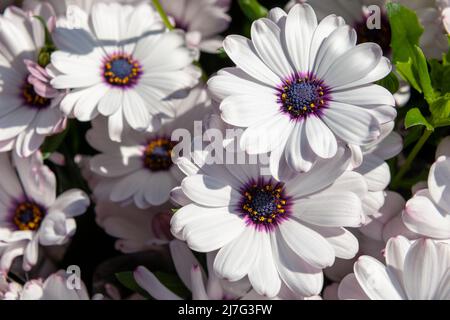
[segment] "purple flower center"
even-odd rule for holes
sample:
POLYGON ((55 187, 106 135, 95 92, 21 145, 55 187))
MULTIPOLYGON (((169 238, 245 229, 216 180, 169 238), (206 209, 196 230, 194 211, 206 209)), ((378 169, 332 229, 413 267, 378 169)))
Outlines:
POLYGON ((287 218, 289 210, 288 198, 284 194, 284 186, 280 183, 271 181, 267 182, 261 181, 250 183, 242 189, 242 194, 243 194, 240 206, 240 210, 243 212, 242 216, 247 219, 247 222, 263 228, 269 230, 279 224, 282 220, 287 218))
POLYGON ((19 230, 29 230, 33 231, 38 229, 44 217, 45 213, 44 209, 40 206, 34 203, 30 202, 23 202, 18 204, 14 211, 13 220, 14 224, 16 225, 19 230))
POLYGON ((103 71, 103 75, 106 82, 113 86, 120 87, 131 87, 136 85, 142 73, 142 69, 139 63, 130 56, 126 54, 114 54, 107 59, 104 65, 103 71))
POLYGON ((164 137, 160 138, 151 139, 145 148, 144 155, 144 166, 150 170, 155 172, 160 171, 166 171, 170 169, 173 164, 171 156, 174 143, 169 139, 164 137))
POLYGON ((324 108, 326 108, 329 100, 328 94, 329 90, 324 84, 322 80, 316 78, 310 75, 297 75, 290 79, 286 80, 278 90, 279 92, 279 102, 281 105, 281 111, 289 115, 294 120, 301 120, 313 114, 319 115, 324 108))
POLYGON ((41 109, 49 107, 51 103, 51 100, 47 98, 41 96, 36 93, 32 84, 28 83, 26 80, 24 85, 23 85, 21 93, 23 98, 26 105, 32 108, 36 108, 41 109))

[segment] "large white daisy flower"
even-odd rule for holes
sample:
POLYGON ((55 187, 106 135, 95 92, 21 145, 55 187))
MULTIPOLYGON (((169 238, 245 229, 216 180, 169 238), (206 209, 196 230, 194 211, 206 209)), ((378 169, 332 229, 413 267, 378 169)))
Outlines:
POLYGON ((160 3, 168 15, 172 18, 175 28, 181 29, 186 32, 187 43, 190 48, 197 49, 210 53, 217 53, 217 51, 222 45, 223 38, 217 34, 219 34, 227 29, 232 18, 226 13, 230 6, 232 0, 165 0, 160 3))
POLYGON ((412 231, 431 238, 440 239, 450 239, 450 137, 446 137, 439 145, 436 156, 437 160, 431 167, 428 178, 428 188, 418 190, 412 198, 407 203, 403 216, 403 220, 407 227, 412 231))
POLYGON ((167 32, 159 18, 158 14, 150 5, 142 4, 135 6, 99 3, 94 5, 89 15, 76 7, 69 7, 67 19, 59 21, 54 34, 54 39, 59 50, 52 54, 51 60, 56 72, 51 83, 57 89, 74 89, 64 99, 61 104, 61 110, 81 121, 90 121, 99 114, 108 117, 108 127, 110 139, 120 142, 123 129, 129 126, 138 131, 158 128, 162 117, 175 117, 174 102, 186 94, 185 89, 191 88, 198 82, 199 72, 191 65, 193 55, 185 45, 184 34, 180 31, 167 32))
POLYGON ((251 29, 252 40, 237 35, 229 36, 224 40, 224 50, 238 67, 222 70, 208 82, 209 88, 221 104, 222 119, 232 125, 246 128, 241 138, 241 148, 252 154, 271 152, 271 161, 275 163, 286 160, 290 167, 298 171, 308 171, 318 158, 332 158, 337 152, 339 142, 344 142, 356 148, 374 142, 380 135, 382 124, 393 120, 396 115, 394 98, 391 93, 382 87, 371 83, 386 76, 391 70, 390 61, 383 56, 380 46, 374 43, 356 44, 356 32, 344 22, 343 18, 330 15, 318 24, 315 13, 309 5, 297 5, 292 8, 288 15, 279 8, 271 10, 268 18, 263 18, 254 22, 251 29))
POLYGON ((142 133, 134 131, 127 132, 121 143, 109 140, 105 120, 100 118, 93 121, 93 128, 87 133, 87 139, 90 145, 101 152, 90 160, 91 170, 101 177, 94 189, 94 194, 100 198, 124 204, 133 203, 141 209, 156 206, 162 205, 169 200, 171 190, 178 185, 183 177, 177 166, 172 164, 172 152, 176 142, 172 140, 172 134, 174 130, 182 128, 192 131, 194 120, 202 120, 209 107, 209 98, 205 90, 201 87, 197 87, 190 92, 188 97, 177 104, 175 120, 168 121, 157 131, 150 133, 146 132, 142 133))
POLYGON ((36 92, 33 83, 36 78, 42 81, 48 81, 41 76, 45 73, 42 67, 37 66, 36 62, 40 51, 44 45, 45 39, 45 30, 40 21, 16 7, 9 7, 0 18, 0 41, 2 45, 0 53, 0 152, 13 150, 22 157, 27 157, 38 149, 42 144, 46 136, 60 132, 64 129, 66 122, 65 116, 59 109, 59 105, 64 95, 55 90, 46 93, 36 92), (42 69, 42 73, 38 72, 30 74, 29 68, 33 65, 35 70, 42 69))
POLYGON ((338 294, 341 299, 400 300, 450 300, 450 245, 446 243, 440 243, 430 239, 420 239, 412 242, 400 236, 389 240, 385 250, 386 266, 374 258, 367 256, 360 257, 354 266, 354 272, 346 277, 340 284, 338 294))
MULTIPOLYGON (((348 166, 348 151, 340 147, 334 160, 320 160, 309 172, 296 175, 290 180, 279 181, 262 173, 265 168, 259 164, 235 165, 230 164, 220 165, 214 163, 211 152, 197 150, 192 155, 192 162, 183 156, 175 161, 187 176, 182 182, 181 187, 172 191, 175 202, 185 205, 174 214, 171 223, 172 234, 186 242, 192 250, 203 252, 219 250, 214 262, 214 270, 222 278, 235 282, 247 276, 257 294, 273 297, 277 295, 283 283, 293 292, 307 297, 316 295, 321 291, 323 283, 322 269, 333 264, 336 256, 348 259, 353 257, 358 250, 358 240, 343 227, 347 226, 356 227, 361 225, 364 218, 360 199, 366 196, 367 186, 362 176, 353 172, 340 173, 348 166)), ((235 154, 225 154, 223 159, 231 159, 235 154)))
POLYGON ((39 244, 46 246, 61 245, 66 243, 75 232, 76 224, 74 217, 85 212, 90 202, 88 196, 81 190, 71 189, 56 197, 56 177, 44 164, 40 153, 36 153, 28 158, 20 158, 13 153, 11 162, 10 153, 2 153, 0 157, 0 169, 2 178, 0 182, 0 270, 8 270, 16 257, 23 256, 23 270, 29 270, 37 263, 39 248, 39 244))

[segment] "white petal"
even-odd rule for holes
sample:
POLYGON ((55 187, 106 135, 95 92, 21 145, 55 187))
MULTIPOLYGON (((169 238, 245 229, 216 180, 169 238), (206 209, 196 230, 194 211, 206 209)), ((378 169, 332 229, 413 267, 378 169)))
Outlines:
POLYGON ((406 204, 406 206, 402 216, 405 224, 409 229, 417 233, 430 237, 440 239, 446 239, 450 238, 450 215, 435 205, 431 198, 428 190, 421 190, 411 199, 406 204))
POLYGON ((323 274, 321 270, 312 266, 301 258, 293 251, 292 251, 279 232, 271 236, 272 244, 273 254, 277 261, 277 269, 283 281, 291 290, 304 296, 311 296, 319 294, 323 286, 323 274))
POLYGON ((214 271, 221 277, 230 281, 236 281, 241 279, 247 275, 251 269, 255 267, 262 243, 258 235, 260 233, 254 226, 247 226, 241 235, 225 246, 219 251, 214 262, 214 271))
POLYGON ((292 250, 300 257, 313 266, 319 268, 324 268, 330 266, 334 263, 334 251, 330 244, 318 233, 303 225, 299 222, 292 219, 289 219, 280 223, 279 228, 280 232, 284 239, 292 250))
POLYGON ((324 110, 323 117, 324 122, 329 126, 331 130, 345 142, 357 145, 367 144, 374 141, 380 134, 379 124, 374 116, 369 111, 359 107, 347 104, 343 104, 338 102, 332 101, 328 109, 324 110))
POLYGON ((330 62, 333 63, 326 73, 321 77, 329 87, 334 88, 353 83, 364 78, 368 74, 375 69, 383 55, 381 48, 377 44, 371 43, 362 43, 351 49, 334 61, 330 62))
POLYGON ((314 68, 313 71, 316 76, 322 79, 326 73, 337 59, 346 54, 351 49, 355 46, 357 37, 354 29, 347 25, 339 27, 332 32, 323 42, 319 49, 315 58, 314 68))
POLYGON ((306 121, 302 121, 296 123, 294 128, 292 132, 287 141, 286 148, 284 154, 286 162, 293 170, 300 172, 306 172, 310 170, 317 157, 313 151, 307 138, 306 133, 306 121))
POLYGON ((295 200, 293 207, 294 215, 298 218, 309 223, 320 226, 331 227, 339 227, 343 226, 352 227, 359 227, 363 222, 361 202, 357 195, 351 192, 342 192, 326 192, 322 194, 314 195, 307 199, 295 200), (327 207, 324 207, 323 203, 327 203, 327 207))
POLYGON ((336 155, 337 149, 337 143, 336 139, 334 135, 328 127, 318 117, 313 116, 306 119, 305 123, 306 135, 308 139, 308 142, 311 148, 319 157, 329 159, 336 155))
POLYGON ((340 148, 337 153, 336 157, 332 159, 320 160, 314 165, 312 169, 305 173, 298 174, 297 176, 285 183, 286 189, 289 195, 297 199, 304 195, 313 194, 319 190, 331 185, 347 168, 350 160, 350 151, 347 149, 340 148))
POLYGON ((403 274, 404 276, 404 287, 410 300, 430 300, 434 298, 434 295, 440 284, 442 273, 440 269, 441 265, 441 259, 438 255, 437 248, 431 239, 419 239, 412 245, 405 258, 403 274))
POLYGON ((404 269, 405 259, 408 251, 411 246, 410 241, 404 237, 398 236, 389 240, 386 246, 385 255, 386 263, 389 273, 393 274, 400 284, 404 287, 404 269))
POLYGON ((136 281, 139 285, 141 287, 145 290, 154 298, 158 300, 181 300, 181 298, 172 292, 168 289, 158 280, 154 274, 144 267, 140 266, 134 272, 134 277, 136 281))
POLYGON ((173 235, 182 235, 187 242, 190 248, 196 251, 203 252, 209 252, 220 248, 237 238, 245 229, 245 223, 242 218, 227 211, 227 208, 206 208, 190 204, 178 210, 173 217, 171 223, 171 227, 173 235))
POLYGON ((259 232, 257 239, 261 244, 260 249, 257 255, 254 265, 250 270, 248 275, 250 282, 255 290, 261 295, 269 297, 275 297, 281 289, 281 280, 274 261, 271 245, 270 235, 263 232, 259 232))
POLYGON ((266 18, 262 18, 257 20, 252 24, 251 33, 252 42, 259 56, 266 65, 276 74, 282 79, 291 76, 293 72, 292 68, 287 60, 281 44, 281 30, 274 22, 266 18))
POLYGON ((448 213, 450 214, 450 158, 440 157, 432 166, 429 173, 428 182, 428 187, 431 195, 434 201, 442 208, 448 213))
POLYGON ((230 58, 236 65, 254 78, 259 80, 271 86, 276 87, 281 84, 281 79, 274 73, 261 61, 256 52, 251 41, 241 36, 233 35, 225 38, 223 45, 225 51, 230 58))
POLYGON ((355 264, 354 269, 355 275, 360 285, 371 300, 401 300, 405 299, 403 291, 395 278, 390 277, 384 265, 374 258, 367 256, 361 256, 355 264))
POLYGON ((317 19, 314 11, 310 5, 306 4, 307 5, 295 5, 290 11, 286 20, 286 29, 285 33, 286 41, 286 46, 288 50, 290 59, 297 72, 304 72, 308 71, 309 61, 309 44, 311 41, 314 31, 317 26, 317 19))
POLYGON ((235 126, 244 127, 248 127, 260 121, 267 121, 278 114, 280 109, 277 103, 277 97, 263 92, 257 96, 247 95, 233 95, 228 97, 221 103, 220 107, 222 119, 226 122, 235 126))
POLYGON ((241 198, 240 194, 224 181, 219 180, 213 177, 205 175, 193 175, 183 179, 181 186, 184 193, 193 201, 201 205, 216 207, 221 207, 231 205, 238 202, 241 198))

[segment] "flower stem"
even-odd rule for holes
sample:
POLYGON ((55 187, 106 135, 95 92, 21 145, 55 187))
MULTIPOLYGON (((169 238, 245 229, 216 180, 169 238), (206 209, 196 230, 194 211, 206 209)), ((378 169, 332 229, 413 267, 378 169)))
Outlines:
POLYGON ((158 12, 166 27, 170 30, 174 30, 174 27, 169 20, 169 19, 162 6, 161 5, 159 0, 152 0, 152 2, 155 8, 158 12))
POLYGON ((394 178, 391 186, 393 189, 397 189, 401 181, 401 180, 404 176, 409 170, 414 160, 433 132, 432 130, 425 130, 423 134, 419 140, 416 144, 397 174, 394 178))

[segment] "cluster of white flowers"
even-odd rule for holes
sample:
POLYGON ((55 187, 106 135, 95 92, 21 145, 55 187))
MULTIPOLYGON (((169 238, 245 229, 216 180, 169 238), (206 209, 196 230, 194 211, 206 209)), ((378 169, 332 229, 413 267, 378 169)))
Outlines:
MULTIPOLYGON (((65 245, 76 232, 75 217, 84 213, 93 201, 97 224, 116 240, 116 249, 126 254, 161 249, 168 244, 177 274, 194 299, 450 299, 450 138, 441 142, 427 182, 416 186, 413 197, 406 202, 399 193, 387 190, 391 177, 387 161, 402 152, 402 138, 394 131, 397 108, 410 99, 407 85, 394 95, 376 82, 391 74, 389 30, 367 30, 367 6, 385 4, 384 0, 289 1, 284 9, 276 8, 251 24, 250 39, 240 35, 221 36, 232 20, 227 13, 232 0, 164 0, 158 8, 145 0, 25 0, 20 8, 7 3, 0 17, 0 270, 0 299, 90 299, 86 289, 68 290, 64 271, 20 284, 7 276, 18 260, 20 270, 31 271, 42 257, 40 246, 65 245), (47 138, 66 131, 71 121, 90 122, 85 139, 96 155, 78 155, 75 159, 93 194, 75 188, 61 192, 41 150, 47 138), (206 81, 197 59, 205 53, 217 53, 221 47, 236 66, 221 69, 206 81), (173 137, 184 131, 190 136, 178 144, 173 137), (204 266, 192 251, 207 254, 204 266), (239 132, 234 137, 220 140, 228 131, 239 132), (195 124, 200 123, 200 136, 195 124)), ((435 58, 448 49, 445 27, 450 32, 450 3, 443 1, 399 1, 417 11, 426 30, 421 41, 427 55, 435 58)), ((155 299, 184 299, 171 291, 144 265, 134 270, 135 281, 155 299)), ((389 26, 386 13, 382 11, 382 25, 389 26)))

